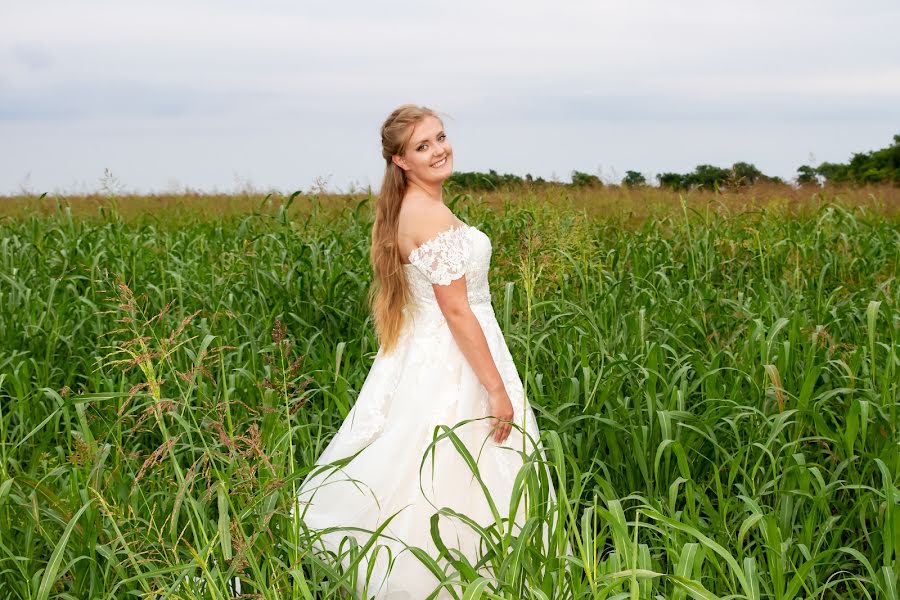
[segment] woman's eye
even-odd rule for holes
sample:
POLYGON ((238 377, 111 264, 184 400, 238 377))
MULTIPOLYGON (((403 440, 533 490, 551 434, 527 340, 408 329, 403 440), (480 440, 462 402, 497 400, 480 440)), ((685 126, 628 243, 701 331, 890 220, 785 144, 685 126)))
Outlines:
MULTIPOLYGON (((428 147, 426 146, 428 145, 424 144, 417 148, 417 151, 421 151, 428 147)), ((446 134, 441 134, 438 138, 438 139, 442 141, 447 138, 446 134)))

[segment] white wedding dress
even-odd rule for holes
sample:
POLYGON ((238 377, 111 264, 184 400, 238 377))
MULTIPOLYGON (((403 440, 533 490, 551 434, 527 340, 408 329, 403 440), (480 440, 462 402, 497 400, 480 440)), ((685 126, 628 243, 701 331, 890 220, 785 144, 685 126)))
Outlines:
MULTIPOLYGON (((374 531, 396 513, 375 543, 390 547, 393 564, 389 568, 386 548, 372 549, 359 568, 358 589, 362 592, 368 567, 372 569, 365 598, 423 600, 438 586, 439 581, 405 546, 418 546, 435 558, 440 554, 431 537, 431 515, 444 506, 466 515, 484 527, 496 523, 484 492, 467 463, 448 437, 433 442, 436 427, 473 419, 454 430, 477 464, 482 479, 502 519, 507 519, 514 478, 523 464, 522 451, 532 455, 536 445, 542 461, 545 457, 534 415, 494 312, 487 279, 492 250, 490 237, 475 227, 463 223, 440 232, 413 251, 403 267, 415 301, 405 307, 406 321, 395 351, 387 356, 380 348, 352 409, 315 464, 324 465, 359 453, 340 468, 315 468, 300 486, 298 510, 305 523, 312 531, 341 526, 374 531), (446 285, 465 275, 469 304, 482 328, 514 409, 514 422, 528 434, 525 438, 515 426, 502 445, 495 442, 491 433, 487 392, 461 352, 436 301, 432 284, 446 285)), ((479 555, 477 534, 464 522, 441 514, 439 526, 443 543, 464 553, 473 565, 479 555)), ((341 531, 323 533, 320 547, 338 553, 342 537, 352 535, 363 545, 372 536, 367 532, 341 531)), ((524 498, 514 519, 513 533, 518 533, 525 518, 524 498)), ((455 573, 453 567, 441 560, 447 574, 455 573)), ((492 579, 491 572, 484 566, 480 574, 492 579)), ((451 598, 445 588, 436 598, 451 598)), ((551 482, 550 497, 554 503, 557 498, 551 482)))

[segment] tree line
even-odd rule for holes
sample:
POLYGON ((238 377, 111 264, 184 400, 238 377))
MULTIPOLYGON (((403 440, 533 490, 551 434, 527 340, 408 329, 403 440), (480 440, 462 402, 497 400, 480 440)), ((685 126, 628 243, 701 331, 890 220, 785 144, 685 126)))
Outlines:
MULTIPOLYGON (((900 186, 900 134, 893 135, 893 143, 888 147, 870 152, 854 153, 847 163, 824 162, 815 167, 803 165, 798 168, 794 181, 800 185, 854 184, 858 185, 879 184, 891 184, 900 186)), ((698 165, 693 171, 686 173, 664 172, 655 176, 659 186, 676 190, 737 188, 764 182, 786 184, 781 177, 765 175, 753 163, 737 162, 727 168, 706 164, 698 165)), ((550 181, 527 174, 523 177, 512 174, 500 174, 492 169, 487 172, 455 172, 446 180, 449 188, 482 191, 529 185, 583 187, 603 187, 605 183, 596 175, 575 170, 571 174, 571 182, 550 181)), ((639 171, 627 170, 620 184, 627 187, 637 187, 649 185, 647 177, 639 171)))

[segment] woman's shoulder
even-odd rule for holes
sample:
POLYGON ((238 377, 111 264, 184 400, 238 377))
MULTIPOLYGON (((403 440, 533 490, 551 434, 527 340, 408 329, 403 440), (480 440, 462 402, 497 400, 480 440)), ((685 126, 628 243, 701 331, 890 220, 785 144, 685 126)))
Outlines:
POLYGON ((398 237, 408 240, 414 247, 419 245, 443 231, 464 225, 448 207, 441 202, 425 202, 421 201, 402 206, 398 219, 398 237))

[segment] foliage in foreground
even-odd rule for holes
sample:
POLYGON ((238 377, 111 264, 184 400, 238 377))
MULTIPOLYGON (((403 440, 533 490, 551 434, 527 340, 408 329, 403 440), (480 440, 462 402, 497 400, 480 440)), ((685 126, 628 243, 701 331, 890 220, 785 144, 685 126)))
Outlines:
MULTIPOLYGON (((502 523, 482 532, 499 582, 479 579, 470 565, 456 564, 472 598, 896 598, 899 536, 897 424, 900 299, 897 225, 876 214, 827 202, 812 214, 789 219, 774 211, 684 213, 649 219, 636 230, 545 206, 508 206, 502 214, 464 197, 450 205, 461 218, 487 232, 494 244, 492 283, 496 310, 540 421, 559 498, 556 516, 541 510, 547 485, 526 465, 522 485, 534 508, 527 532, 512 538, 502 523), (549 545, 542 542, 541 527, 550 527, 549 545)), ((376 349, 366 309, 368 223, 364 205, 333 218, 288 219, 284 210, 166 226, 149 220, 123 221, 114 211, 95 221, 65 215, 9 220, 0 227, 0 596, 14 598, 225 598, 237 593, 265 599, 350 597, 360 548, 349 545, 345 572, 337 559, 309 552, 315 536, 290 514, 296 487, 352 405, 376 349)))

